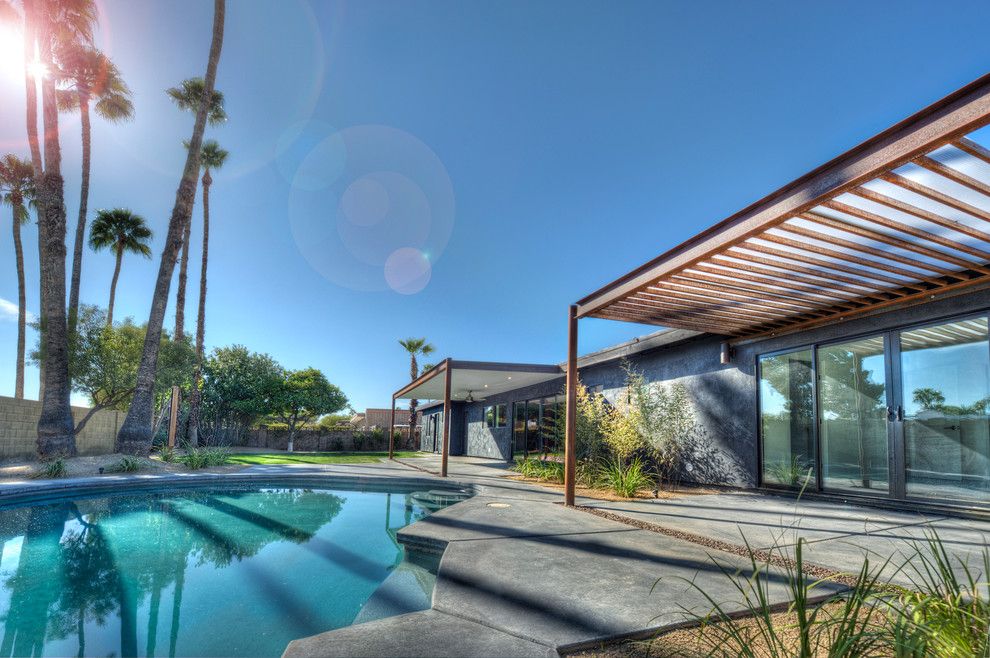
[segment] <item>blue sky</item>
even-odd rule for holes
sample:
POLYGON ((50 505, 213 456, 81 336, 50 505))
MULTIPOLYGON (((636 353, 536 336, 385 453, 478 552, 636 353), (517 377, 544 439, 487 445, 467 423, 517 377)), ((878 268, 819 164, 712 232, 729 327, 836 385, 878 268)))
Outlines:
MULTIPOLYGON (((228 24, 217 86, 226 93, 229 124, 209 131, 232 155, 213 185, 207 346, 239 343, 272 355, 289 368, 318 367, 345 391, 356 408, 387 405, 390 393, 408 378, 408 361, 396 339, 426 335, 444 357, 557 363, 566 355, 566 305, 987 71, 990 60, 990 4, 983 2, 624 2, 419 0, 342 2, 235 0, 228 2, 228 24)), ((134 91, 135 121, 112 127, 95 118, 91 209, 124 205, 144 216, 156 232, 155 259, 125 258, 115 314, 146 321, 159 254, 192 120, 172 107, 162 90, 185 78, 204 73, 213 4, 196 0, 153 2, 100 0, 103 48, 113 57, 134 91)), ((15 324, 4 301, 17 300, 12 242, 6 213, 0 239, 0 395, 13 392, 15 324)), ((22 83, 7 60, 0 62, 0 150, 25 155, 22 83)), ((82 300, 105 305, 114 261, 110 254, 85 253, 82 300)), ((78 119, 68 116, 61 122, 69 218, 78 211, 78 119)), ((646 327, 582 320, 581 350, 586 352, 651 330, 646 327)), ((37 235, 32 223, 24 232, 29 278, 28 309, 37 312, 37 235)), ((194 239, 190 281, 198 281, 198 240, 194 239)), ((28 374, 28 394, 37 393, 37 373, 28 374)), ((192 284, 187 315, 194 316, 196 293, 192 284)), ((198 199, 193 234, 201 227, 198 199)))

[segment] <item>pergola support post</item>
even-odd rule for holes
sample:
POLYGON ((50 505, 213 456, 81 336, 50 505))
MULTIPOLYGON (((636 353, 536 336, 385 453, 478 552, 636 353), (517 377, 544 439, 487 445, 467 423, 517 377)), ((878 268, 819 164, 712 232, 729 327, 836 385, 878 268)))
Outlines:
POLYGON ((575 505, 576 446, 577 356, 578 328, 577 305, 570 305, 568 316, 568 349, 566 379, 565 455, 564 474, 565 496, 565 505, 571 506, 575 505))
POLYGON ((440 477, 447 477, 449 445, 450 430, 451 422, 451 390, 452 376, 449 358, 445 364, 444 405, 442 451, 440 477))
POLYGON ((389 418, 388 439, 389 448, 388 457, 392 461, 394 453, 394 429, 395 407, 396 402, 393 394, 389 418))

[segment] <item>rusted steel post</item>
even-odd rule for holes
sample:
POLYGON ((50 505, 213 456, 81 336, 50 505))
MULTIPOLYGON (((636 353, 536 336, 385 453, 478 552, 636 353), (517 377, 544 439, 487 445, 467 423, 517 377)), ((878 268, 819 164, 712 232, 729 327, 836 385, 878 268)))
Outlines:
POLYGON ((451 382, 452 376, 449 359, 448 359, 445 366, 444 418, 442 447, 441 468, 440 477, 447 477, 448 463, 449 442, 451 421, 451 382))
POLYGON ((168 431, 168 445, 171 449, 175 447, 178 423, 178 413, 180 401, 180 390, 178 386, 173 386, 171 392, 170 415, 168 431))
POLYGON ((394 429, 395 403, 395 398, 393 395, 392 400, 389 421, 388 437, 389 447, 388 458, 393 460, 394 448, 394 429))
POLYGON ((565 488, 565 505, 571 506, 575 505, 576 441, 577 350, 578 332, 577 305, 571 305, 569 309, 568 324, 568 350, 566 380, 566 403, 564 480, 565 488))

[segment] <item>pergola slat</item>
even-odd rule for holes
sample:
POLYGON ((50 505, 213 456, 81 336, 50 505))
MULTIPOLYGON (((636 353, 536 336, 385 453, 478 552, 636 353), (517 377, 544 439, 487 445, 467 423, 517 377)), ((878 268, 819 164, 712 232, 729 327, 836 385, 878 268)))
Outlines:
MULTIPOLYGON (((797 249, 811 252, 829 258, 854 263, 861 266, 878 269, 904 277, 908 281, 899 283, 907 286, 911 280, 920 280, 934 284, 934 278, 922 276, 917 272, 911 271, 885 262, 877 261, 819 246, 819 245, 802 242, 774 234, 761 235, 761 239, 797 249)), ((853 245, 852 249, 861 253, 876 255, 877 251, 846 241, 846 245, 830 236, 819 234, 813 231, 797 229, 789 232, 839 246, 853 245)), ((922 268, 937 273, 930 265, 922 268)), ((912 259, 905 259, 910 263, 917 263, 912 259)), ((900 257, 887 259, 900 261, 900 257)))
POLYGON ((785 290, 776 289, 770 285, 765 285, 754 281, 748 277, 738 277, 734 280, 712 276, 705 272, 699 270, 703 266, 699 265, 684 271, 683 278, 696 279, 703 282, 729 285, 738 290, 749 292, 774 294, 779 298, 815 304, 829 303, 849 309, 858 307, 860 305, 844 303, 846 301, 833 296, 812 291, 794 290, 788 286, 779 286, 785 290))
POLYGON ((651 308, 671 308, 676 310, 699 311, 709 311, 715 316, 746 322, 756 316, 765 318, 769 320, 786 318, 788 313, 780 312, 772 312, 759 309, 748 308, 744 310, 733 304, 713 305, 707 301, 686 299, 669 295, 662 296, 645 293, 616 302, 616 304, 626 304, 633 303, 639 306, 651 308))
MULTIPOLYGON (((816 277, 828 282, 836 289, 845 288, 853 292, 859 292, 864 298, 879 297, 884 294, 900 294, 894 289, 886 289, 868 284, 862 280, 836 273, 836 268, 827 272, 794 262, 787 258, 782 257, 776 260, 755 255, 734 249, 729 249, 724 256, 788 270, 812 278, 816 277)), ((850 271, 855 272, 855 268, 845 268, 839 271, 846 272, 850 271)), ((746 249, 753 249, 756 245, 749 245, 746 249)), ((768 252, 776 251, 771 248, 767 248, 768 252)), ((716 255, 715 260, 721 258, 716 255)), ((874 277, 869 280, 878 280, 874 277)))
POLYGON ((990 197, 990 186, 959 171, 927 156, 921 156, 912 162, 922 167, 958 184, 969 188, 983 195, 990 197))
POLYGON ((886 181, 912 192, 979 219, 990 222, 990 213, 972 205, 895 173, 890 172, 880 177, 886 181))
POLYGON ((713 258, 710 265, 698 264, 691 271, 695 270, 706 273, 730 278, 735 276, 740 280, 748 281, 787 289, 800 292, 804 292, 835 300, 841 303, 849 302, 858 305, 862 305, 866 302, 856 300, 863 295, 851 291, 845 286, 840 288, 821 281, 816 282, 809 277, 779 272, 765 268, 761 268, 731 261, 723 261, 713 258), (744 276, 732 274, 732 270, 745 273, 744 276))
POLYGON ((866 188, 858 188, 849 192, 849 193, 885 206, 898 211, 986 242, 990 243, 990 234, 963 223, 942 216, 866 188))
POLYGON ((976 158, 981 160, 987 164, 990 164, 990 150, 984 147, 978 143, 968 138, 964 137, 951 142, 954 147, 976 158))
MULTIPOLYGON (((955 255, 927 247, 923 245, 859 226, 843 220, 810 212, 804 213, 799 217, 818 224, 831 227, 891 246, 923 255, 946 263, 950 263, 986 274, 990 274, 990 269, 972 261, 955 255)), ((943 240, 952 245, 952 241, 928 233, 928 239, 942 244, 943 240)), ((984 263, 989 259, 984 258, 984 263)), ((951 274, 951 270, 945 271, 951 274)))

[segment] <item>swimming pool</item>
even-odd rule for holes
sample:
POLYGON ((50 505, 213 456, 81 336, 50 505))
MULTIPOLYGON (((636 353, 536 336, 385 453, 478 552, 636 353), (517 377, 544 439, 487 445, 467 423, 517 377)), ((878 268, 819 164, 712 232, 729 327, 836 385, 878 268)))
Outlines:
POLYGON ((0 618, 3 629, 0 651, 5 655, 279 656, 289 641, 362 621, 428 603, 434 579, 429 570, 405 559, 395 531, 469 494, 456 491, 430 491, 393 487, 380 491, 357 487, 326 488, 280 485, 232 487, 214 487, 47 500, 0 510, 0 618), (406 596, 374 596, 374 612, 363 608, 391 574, 406 584, 406 596))

